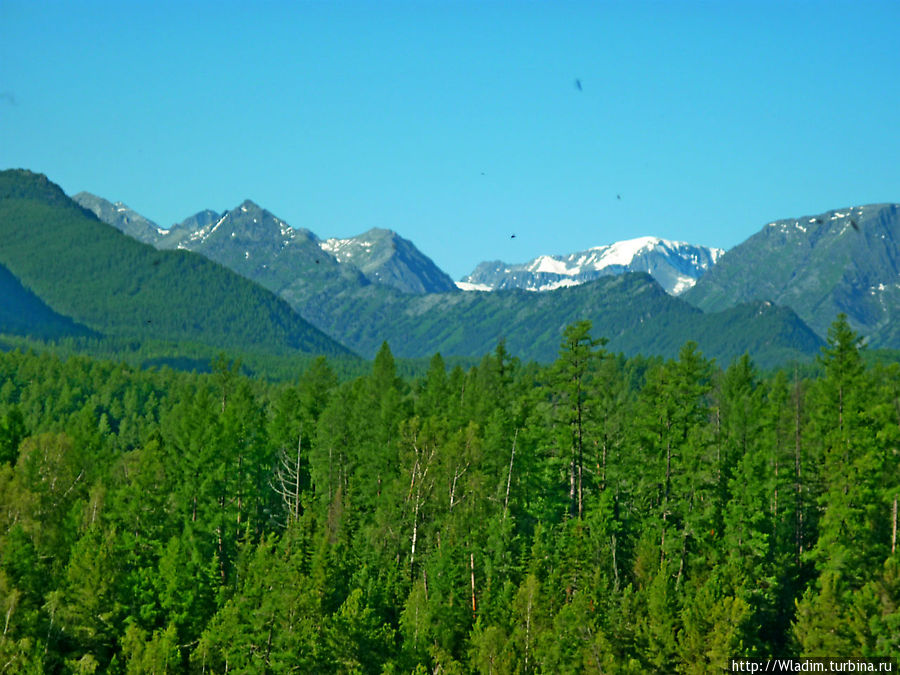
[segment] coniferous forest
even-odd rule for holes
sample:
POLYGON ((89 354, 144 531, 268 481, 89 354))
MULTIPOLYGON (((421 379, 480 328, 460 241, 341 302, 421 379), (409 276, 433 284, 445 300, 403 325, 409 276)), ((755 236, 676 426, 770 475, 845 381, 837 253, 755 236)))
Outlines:
POLYGON ((436 354, 423 377, 403 379, 386 344, 365 376, 342 380, 323 357, 286 383, 245 377, 238 363, 221 356, 206 374, 139 368, 89 357, 10 352, 0 356, 0 671, 20 673, 574 673, 721 672, 731 656, 900 656, 900 554, 897 550, 900 443, 900 366, 867 364, 860 339, 839 316, 815 369, 760 372, 748 355, 726 366, 709 360, 688 342, 674 360, 616 357, 585 321, 568 326, 555 363, 544 366, 512 359, 502 343, 472 368, 450 367, 436 354))

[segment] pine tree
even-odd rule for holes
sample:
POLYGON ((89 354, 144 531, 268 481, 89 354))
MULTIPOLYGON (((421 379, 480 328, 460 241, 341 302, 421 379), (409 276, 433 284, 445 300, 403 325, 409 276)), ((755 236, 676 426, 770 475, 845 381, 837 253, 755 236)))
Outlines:
POLYGON ((581 519, 584 513, 585 485, 585 449, 590 426, 588 403, 592 396, 590 375, 598 360, 603 358, 603 352, 594 351, 597 346, 601 347, 606 343, 605 339, 595 341, 590 335, 591 321, 581 321, 566 327, 555 366, 555 381, 559 398, 557 406, 560 421, 565 431, 568 449, 569 515, 581 519))
POLYGON ((810 555, 815 564, 818 575, 815 586, 807 590, 798 606, 794 634, 804 654, 841 656, 853 654, 868 639, 853 632, 849 626, 847 610, 855 595, 879 569, 890 554, 888 529, 891 518, 885 515, 878 488, 881 459, 871 413, 871 386, 861 358, 861 338, 850 328, 845 315, 840 315, 829 329, 828 341, 821 360, 826 375, 816 389, 815 424, 822 455, 822 490, 819 502, 822 510, 818 539, 810 555))
POLYGON ((702 544, 716 523, 715 499, 718 470, 708 419, 707 395, 711 388, 711 364, 702 357, 694 343, 687 343, 680 351, 678 361, 670 361, 648 373, 648 382, 641 392, 634 432, 639 450, 633 470, 636 475, 639 508, 650 508, 657 518, 647 524, 657 532, 660 564, 674 564, 676 589, 684 578, 692 544, 702 544))

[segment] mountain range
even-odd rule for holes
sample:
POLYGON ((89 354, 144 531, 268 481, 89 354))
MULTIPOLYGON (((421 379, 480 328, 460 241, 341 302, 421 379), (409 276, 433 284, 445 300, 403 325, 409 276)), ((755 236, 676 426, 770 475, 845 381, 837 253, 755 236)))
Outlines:
POLYGON ((388 230, 372 230, 350 239, 321 239, 307 229, 296 229, 249 200, 226 212, 203 211, 165 230, 120 203, 113 204, 88 193, 79 193, 74 199, 124 232, 141 223, 144 238, 160 248, 180 248, 197 252, 232 269, 280 295, 308 321, 358 353, 371 357, 386 339, 398 356, 423 357, 439 351, 446 355, 481 355, 503 338, 513 353, 544 361, 554 359, 564 325, 579 318, 590 318, 596 334, 608 337, 612 350, 674 355, 685 340, 696 339, 708 354, 727 359, 749 349, 765 364, 815 353, 821 341, 790 312, 767 303, 754 303, 730 312, 705 314, 668 293, 690 284, 715 262, 722 251, 648 237, 597 248, 576 255, 539 258, 528 270, 530 284, 512 269, 492 276, 496 293, 461 293, 471 282, 455 283, 409 242, 388 230), (635 269, 654 273, 627 274, 635 269))
POLYGON ((649 273, 669 294, 678 295, 691 287, 714 264, 724 251, 719 249, 669 241, 655 237, 640 237, 565 255, 542 255, 526 263, 513 265, 497 261, 481 263, 457 285, 463 289, 488 291, 512 288, 539 291, 544 291, 566 286, 573 286, 604 276, 640 271, 649 273))
MULTIPOLYGON (((686 340, 696 340, 704 354, 726 362, 748 350, 760 366, 771 366, 816 355, 836 311, 845 311, 876 346, 900 348, 900 337, 892 332, 892 319, 900 302, 896 290, 898 206, 876 205, 773 223, 730 252, 648 237, 597 247, 569 255, 543 256, 520 266, 485 262, 458 285, 410 242, 388 230, 372 229, 354 238, 330 239, 291 225, 249 200, 226 212, 202 211, 166 229, 123 205, 83 192, 70 199, 45 177, 21 170, 0 173, 0 291, 42 308, 50 333, 109 335, 185 341, 226 348, 238 345, 278 353, 374 354, 385 340, 398 357, 480 356, 504 339, 509 350, 521 359, 553 360, 565 325, 590 318, 594 335, 608 337, 610 351, 674 356, 686 340), (469 284, 497 291, 462 292, 469 284)), ((23 334, 27 327, 14 323, 0 311, 0 330, 23 334)))
POLYGON ((302 287, 312 282, 319 284, 346 282, 355 286, 376 283, 414 294, 456 291, 452 279, 408 241, 390 230, 372 229, 354 238, 321 240, 308 229, 296 229, 248 199, 234 209, 219 213, 209 210, 202 211, 165 230, 119 202, 114 204, 89 193, 81 192, 72 198, 105 222, 138 239, 161 249, 181 249, 198 252, 286 296, 303 295, 302 287))
POLYGON ((640 271, 650 273, 668 293, 676 295, 693 285, 717 260, 723 250, 647 237, 620 242, 566 255, 545 255, 523 264, 510 264, 499 261, 483 262, 457 284, 410 242, 391 230, 375 228, 355 237, 320 239, 307 229, 295 229, 248 199, 234 209, 220 213, 210 210, 202 211, 165 230, 121 202, 112 203, 88 192, 80 192, 72 198, 105 222, 139 240, 163 249, 178 248, 196 251, 259 282, 271 275, 290 278, 320 276, 309 264, 314 261, 333 274, 336 262, 352 285, 364 283, 359 274, 371 283, 389 286, 408 294, 444 293, 457 290, 493 290, 518 289, 543 291, 580 284, 604 276, 640 271), (295 255, 297 247, 306 250, 301 260, 295 255))

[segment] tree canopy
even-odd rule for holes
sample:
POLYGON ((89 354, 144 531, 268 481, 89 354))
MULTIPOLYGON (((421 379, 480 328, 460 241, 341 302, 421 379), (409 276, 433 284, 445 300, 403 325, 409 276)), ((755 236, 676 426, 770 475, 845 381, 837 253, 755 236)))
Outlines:
POLYGON ((207 373, 184 373, 83 357, 0 352, 0 668, 8 672, 634 673, 645 672, 721 672, 728 658, 743 656, 900 656, 900 554, 897 550, 897 504, 900 493, 900 367, 865 364, 860 338, 838 316, 821 357, 821 377, 785 371, 763 376, 748 355, 722 368, 688 342, 673 360, 610 355, 587 321, 567 327, 555 364, 540 366, 511 359, 503 343, 467 370, 434 355, 421 377, 402 378, 388 344, 383 344, 367 375, 340 379, 327 359, 316 359, 287 383, 250 378, 229 358, 216 359, 207 373))

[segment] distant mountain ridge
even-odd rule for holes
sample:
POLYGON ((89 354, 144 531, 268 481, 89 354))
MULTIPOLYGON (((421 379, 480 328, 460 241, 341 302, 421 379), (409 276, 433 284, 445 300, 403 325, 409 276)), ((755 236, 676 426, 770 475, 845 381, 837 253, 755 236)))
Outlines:
POLYGON ((132 236, 161 249, 182 249, 196 251, 278 292, 289 296, 304 295, 303 288, 311 278, 332 284, 339 280, 352 285, 381 284, 409 294, 457 291, 453 280, 410 242, 390 230, 375 228, 353 238, 320 240, 311 230, 293 227, 250 200, 246 200, 236 208, 219 213, 211 210, 202 211, 165 230, 118 202, 112 203, 85 191, 73 197, 104 221, 132 236))
POLYGON ((455 282, 409 241, 391 230, 375 228, 354 237, 320 239, 308 229, 294 228, 248 199, 238 207, 221 213, 204 210, 165 230, 120 202, 113 203, 84 191, 73 198, 103 221, 140 240, 163 249, 178 248, 197 251, 282 294, 305 296, 298 286, 298 277, 319 276, 308 266, 311 261, 332 271, 334 261, 341 269, 340 276, 353 285, 372 283, 391 287, 408 294, 420 294, 478 290, 518 289, 544 291, 581 284, 600 277, 637 271, 650 273, 668 293, 676 296, 692 286, 719 258, 724 250, 645 236, 566 255, 544 255, 517 266, 500 261, 484 262, 460 282, 455 282), (299 246, 307 248, 303 263, 283 250, 299 246), (316 256, 310 245, 316 244, 323 254, 316 256), (229 234, 216 236, 220 228, 229 234))
POLYGON ((828 327, 838 313, 845 313, 853 328, 868 338, 870 344, 876 347, 900 348, 900 204, 873 204, 832 210, 819 214, 773 221, 741 244, 725 253, 719 261, 683 298, 706 311, 716 311, 748 301, 765 300, 790 307, 821 336, 826 335, 828 327))
POLYGON ((87 192, 81 192, 71 197, 73 201, 95 214, 99 220, 113 226, 132 237, 144 243, 152 244, 159 240, 161 232, 157 225, 121 202, 112 203, 87 192))
POLYGON ((464 290, 495 290, 516 288, 535 291, 545 291, 567 286, 575 286, 601 277, 629 272, 646 272, 652 275, 669 294, 678 295, 694 285, 699 278, 714 265, 724 251, 720 249, 693 245, 683 242, 675 242, 655 237, 640 237, 565 255, 543 255, 523 264, 508 264, 500 261, 484 262, 478 265, 472 273, 462 279, 457 285, 464 290))
MULTIPOLYGON (((565 256, 542 256, 521 266, 507 266, 481 278, 480 287, 497 287, 494 293, 461 293, 446 275, 402 237, 388 230, 375 229, 353 238, 321 240, 309 230, 294 228, 250 200, 226 212, 203 211, 168 229, 156 228, 156 246, 196 251, 275 292, 313 325, 356 352, 371 358, 385 339, 398 357, 422 357, 440 351, 447 356, 474 356, 491 349, 501 337, 524 359, 552 360, 565 324, 588 317, 595 323, 595 334, 610 338, 609 348, 626 352, 674 356, 683 341, 694 339, 708 355, 726 361, 747 351, 764 367, 816 354, 823 341, 793 310, 760 297, 730 303, 703 313, 674 296, 715 269, 723 251, 645 236, 565 256)), ((128 208, 121 204, 103 212, 113 219, 128 208)))

